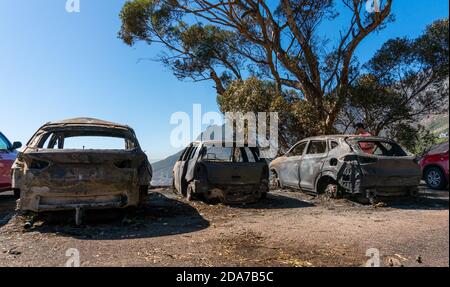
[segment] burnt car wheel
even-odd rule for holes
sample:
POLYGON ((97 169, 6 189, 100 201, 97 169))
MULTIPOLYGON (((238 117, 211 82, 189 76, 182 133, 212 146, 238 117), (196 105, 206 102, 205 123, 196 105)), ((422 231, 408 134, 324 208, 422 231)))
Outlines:
POLYGON ((326 198, 335 199, 340 197, 340 194, 339 187, 337 184, 333 183, 329 183, 326 187, 323 194, 326 198))
POLYGON ((429 167, 425 172, 424 177, 427 184, 430 188, 438 190, 445 189, 447 185, 447 183, 444 174, 440 168, 436 167, 429 167))
POLYGON ((280 182, 278 175, 275 171, 271 171, 270 180, 270 188, 273 189, 277 189, 282 188, 280 182))
POLYGON ((187 188, 186 195, 186 197, 187 201, 191 201, 195 199, 194 189, 195 190, 193 183, 190 183, 187 188))

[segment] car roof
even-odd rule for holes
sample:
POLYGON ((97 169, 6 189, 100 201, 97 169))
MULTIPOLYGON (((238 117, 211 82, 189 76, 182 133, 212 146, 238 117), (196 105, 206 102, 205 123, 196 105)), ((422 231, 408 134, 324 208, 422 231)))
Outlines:
POLYGON ((229 141, 215 140, 197 140, 195 141, 194 141, 190 144, 199 144, 197 145, 203 144, 203 145, 207 144, 212 145, 210 144, 219 145, 224 145, 222 144, 229 145, 236 145, 237 142, 233 141, 229 141))
POLYGON ((63 120, 50 122, 46 123, 43 127, 56 126, 77 125, 97 126, 101 126, 115 128, 131 129, 129 126, 99 119, 86 117, 80 117, 78 118, 67 119, 63 120))
POLYGON ((328 135, 309 137, 304 139, 298 142, 300 142, 314 140, 320 140, 339 139, 346 139, 365 140, 380 140, 392 142, 394 140, 392 140, 388 138, 376 136, 362 136, 349 134, 347 135, 337 134, 339 135, 328 135))

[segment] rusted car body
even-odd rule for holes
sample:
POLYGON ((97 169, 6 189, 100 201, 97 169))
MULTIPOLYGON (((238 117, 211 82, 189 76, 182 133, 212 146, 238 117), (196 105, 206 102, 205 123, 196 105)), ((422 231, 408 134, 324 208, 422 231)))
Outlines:
POLYGON ((173 170, 173 186, 176 191, 184 196, 189 200, 196 198, 202 198, 208 201, 220 200, 222 202, 228 204, 255 202, 266 196, 269 189, 269 172, 267 162, 259 157, 259 149, 255 147, 238 147, 233 143, 225 143, 218 141, 200 141, 192 143, 185 149, 176 163, 173 170))
POLYGON ((361 196, 372 201, 378 196, 395 196, 415 193, 420 182, 421 176, 420 168, 414 156, 408 155, 400 146, 390 139, 378 137, 365 137, 339 135, 308 138, 294 145, 285 155, 274 160, 270 165, 270 169, 273 175, 272 183, 280 187, 291 187, 319 194, 323 193, 331 197, 336 197, 340 194, 347 193, 361 196))
POLYGON ((151 167, 146 155, 141 149, 134 132, 130 127, 100 120, 87 118, 79 118, 56 122, 50 122, 41 127, 31 138, 23 151, 18 156, 12 167, 12 187, 20 192, 20 210, 37 212, 59 210, 75 210, 105 208, 120 208, 135 207, 146 201, 148 189, 152 174, 151 167), (69 147, 68 141, 78 140, 83 143, 88 138, 101 139, 106 141, 117 140, 121 148, 99 148, 89 149, 84 146, 75 148, 69 147))

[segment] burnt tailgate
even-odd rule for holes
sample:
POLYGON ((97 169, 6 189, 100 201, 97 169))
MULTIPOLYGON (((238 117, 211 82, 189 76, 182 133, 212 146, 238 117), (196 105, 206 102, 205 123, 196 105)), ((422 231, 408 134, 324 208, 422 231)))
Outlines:
POLYGON ((28 166, 28 170, 33 176, 25 176, 26 181, 33 186, 46 186, 53 190, 61 192, 68 191, 72 191, 89 193, 89 191, 105 188, 105 191, 122 190, 130 189, 138 180, 137 168, 145 158, 134 151, 121 151, 117 150, 105 151, 88 150, 82 151, 54 150, 56 151, 44 151, 32 152, 22 155, 28 166))
POLYGON ((210 184, 225 185, 238 185, 259 184, 265 168, 267 164, 264 162, 207 162, 203 163, 206 167, 208 180, 210 184))

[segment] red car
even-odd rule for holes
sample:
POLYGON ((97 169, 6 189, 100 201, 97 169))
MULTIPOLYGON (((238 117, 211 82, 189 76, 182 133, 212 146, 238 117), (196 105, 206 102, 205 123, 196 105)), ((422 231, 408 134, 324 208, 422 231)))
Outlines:
POLYGON ((19 142, 14 142, 12 145, 9 140, 0 132, 0 192, 7 191, 11 189, 11 167, 16 158, 17 154, 16 148, 17 149, 23 145, 19 142))
POLYGON ((431 188, 440 190, 444 189, 448 186, 449 178, 449 142, 444 142, 434 147, 428 152, 426 153, 420 161, 420 165, 423 173, 423 177, 427 184, 431 188))

